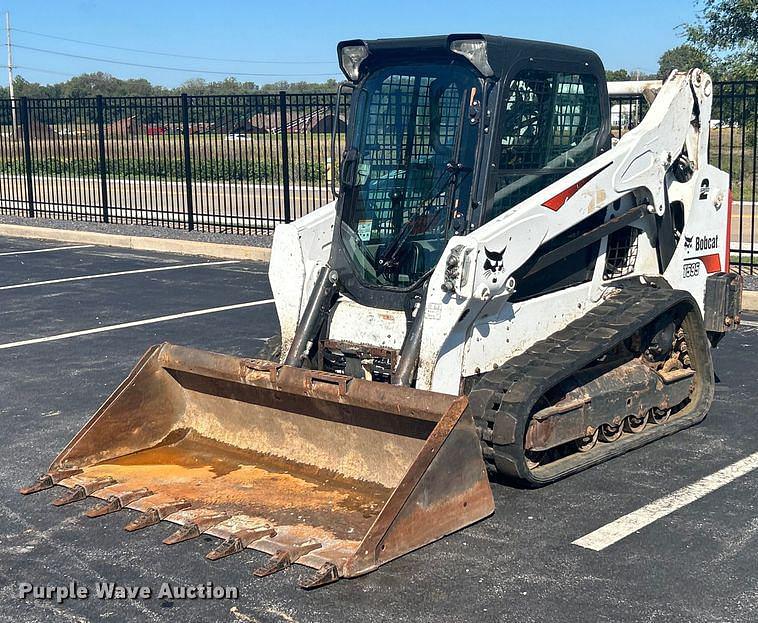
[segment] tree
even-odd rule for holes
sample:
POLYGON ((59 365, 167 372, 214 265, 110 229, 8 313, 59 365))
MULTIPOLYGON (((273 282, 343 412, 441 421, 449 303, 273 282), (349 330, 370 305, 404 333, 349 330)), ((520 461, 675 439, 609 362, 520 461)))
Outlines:
POLYGON ((633 80, 629 73, 626 69, 618 69, 614 70, 606 70, 606 81, 626 81, 633 80))
POLYGON ((659 67, 658 78, 664 79, 675 69, 682 71, 686 71, 693 68, 699 68, 711 74, 712 78, 716 79, 718 74, 717 63, 716 59, 708 53, 689 44, 684 44, 668 50, 659 58, 659 67))
POLYGON ((656 79, 657 75, 646 73, 639 69, 634 69, 630 70, 624 69, 618 69, 614 70, 606 70, 606 81, 630 81, 651 80, 656 79))
POLYGON ((245 95, 258 93, 261 89, 256 83, 248 81, 242 82, 233 77, 227 77, 222 80, 209 82, 201 78, 194 78, 186 81, 173 90, 174 94, 186 93, 189 95, 245 95))
POLYGON ((758 0, 704 0, 703 10, 697 23, 686 25, 685 32, 689 43, 702 50, 712 51, 724 57, 724 72, 731 78, 758 79, 758 0))
POLYGON ((35 98, 74 97, 91 97, 96 95, 111 96, 121 96, 130 95, 141 96, 162 94, 166 92, 165 87, 155 86, 145 79, 132 79, 122 80, 103 72, 96 72, 76 76, 64 82, 45 85, 30 82, 18 75, 14 80, 14 84, 16 95, 35 98))
MULTIPOLYGON (((121 79, 104 72, 94 72, 79 75, 62 82, 44 85, 28 81, 19 75, 14 78, 15 93, 17 97, 44 98, 69 97, 73 98, 92 97, 99 95, 110 97, 137 96, 158 96, 187 94, 192 95, 249 95, 259 93, 274 93, 280 90, 285 90, 291 93, 335 93, 338 84, 336 80, 329 79, 321 83, 281 81, 261 86, 251 81, 240 82, 236 77, 229 77, 216 81, 208 81, 202 78, 189 79, 174 89, 154 84, 143 78, 121 79)), ((8 89, 0 86, 0 98, 8 96, 8 89)))
POLYGON ((37 83, 29 82, 21 76, 16 76, 14 79, 14 96, 19 97, 24 96, 32 98, 40 98, 63 97, 60 84, 52 85, 44 85, 37 83))

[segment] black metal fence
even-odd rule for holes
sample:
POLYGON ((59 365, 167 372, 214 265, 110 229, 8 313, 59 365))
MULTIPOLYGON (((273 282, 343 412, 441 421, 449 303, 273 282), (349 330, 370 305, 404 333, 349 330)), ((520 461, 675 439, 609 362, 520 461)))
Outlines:
POLYGON ((733 267, 747 274, 758 274, 758 241, 756 237, 756 188, 758 182, 757 156, 758 152, 758 81, 741 82, 723 82, 715 84, 712 118, 716 127, 711 129, 710 162, 716 166, 729 172, 731 177, 731 190, 733 202, 731 225, 731 250, 733 267))
POLYGON ((150 225, 195 230, 245 234, 270 232, 277 223, 290 221, 331 200, 328 185, 332 127, 343 141, 348 102, 341 102, 339 114, 335 114, 333 94, 279 94, 243 96, 103 97, 80 99, 19 99, 13 111, 10 100, 0 100, 0 213, 46 218, 150 225))
MULTIPOLYGON (((284 93, 237 96, 120 97, 73 99, 40 99, 0 100, 0 213, 45 218, 149 225, 202 231, 247 234, 270 233, 276 224, 293 220, 330 201, 331 139, 332 129, 338 138, 337 155, 342 151, 348 102, 344 99, 335 113, 335 94, 296 94, 284 93)), ((731 173, 733 198, 731 237, 733 263, 746 273, 758 273, 758 243, 756 239, 756 166, 758 114, 758 81, 715 83, 709 161, 731 173)), ((611 98, 611 117, 616 138, 637 124, 649 107, 641 96, 611 98)))

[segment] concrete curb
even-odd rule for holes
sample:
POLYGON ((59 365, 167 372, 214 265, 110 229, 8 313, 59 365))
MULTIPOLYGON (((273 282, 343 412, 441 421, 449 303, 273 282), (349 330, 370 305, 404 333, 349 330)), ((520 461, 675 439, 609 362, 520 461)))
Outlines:
POLYGON ((42 239, 84 244, 91 244, 140 250, 153 251, 229 259, 260 261, 269 261, 271 253, 270 248, 226 244, 177 239, 170 239, 112 234, 7 224, 0 224, 0 235, 22 238, 42 239))
POLYGON ((758 291, 748 291, 743 291, 742 301, 743 309, 749 311, 758 312, 758 291))

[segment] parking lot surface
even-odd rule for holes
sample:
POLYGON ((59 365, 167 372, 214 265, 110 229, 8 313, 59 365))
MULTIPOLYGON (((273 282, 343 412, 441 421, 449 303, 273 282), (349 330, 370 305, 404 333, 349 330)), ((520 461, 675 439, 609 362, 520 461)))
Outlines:
POLYGON ((758 468, 758 383, 758 318, 745 316, 747 322, 713 353, 719 381, 713 409, 700 425, 542 489, 525 491, 494 481, 495 514, 480 523, 386 565, 370 575, 309 592, 297 588, 297 578, 307 570, 297 566, 261 580, 251 573, 266 557, 251 550, 213 563, 203 558, 216 540, 206 536, 170 547, 160 543, 173 529, 165 523, 129 535, 121 529, 133 513, 125 511, 94 520, 82 516, 90 502, 53 508, 48 503, 62 492, 57 488, 26 497, 16 491, 39 475, 125 376, 149 346, 164 341, 236 355, 253 355, 278 328, 265 265, 0 237, 0 423, 3 441, 0 451, 0 621, 240 621, 245 622, 368 621, 754 621, 758 619, 758 468), (92 589, 98 581, 149 587, 156 593, 163 581, 178 586, 205 584, 238 587, 240 598, 214 600, 150 599, 19 599, 18 588, 21 581, 40 586, 65 586, 72 582, 92 589), (597 551, 573 542, 629 514, 636 518, 661 500, 680 500, 677 507, 597 551), (729 467, 728 477, 712 476, 729 467))

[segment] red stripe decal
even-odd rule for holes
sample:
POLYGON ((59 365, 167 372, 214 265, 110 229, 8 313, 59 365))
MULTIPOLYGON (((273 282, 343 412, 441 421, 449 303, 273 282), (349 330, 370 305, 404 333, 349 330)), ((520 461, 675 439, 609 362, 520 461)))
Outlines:
POLYGON ((721 257, 719 253, 701 256, 693 259, 698 259, 702 261, 705 267, 708 274, 722 271, 721 270, 721 257))
POLYGON ((613 163, 608 163, 608 164, 576 183, 565 189, 556 195, 544 202, 542 205, 554 211, 560 210, 571 197, 583 186, 591 179, 613 163))

